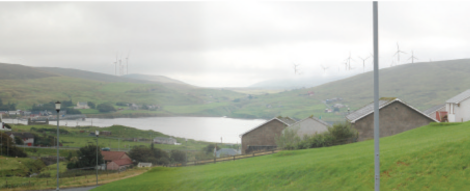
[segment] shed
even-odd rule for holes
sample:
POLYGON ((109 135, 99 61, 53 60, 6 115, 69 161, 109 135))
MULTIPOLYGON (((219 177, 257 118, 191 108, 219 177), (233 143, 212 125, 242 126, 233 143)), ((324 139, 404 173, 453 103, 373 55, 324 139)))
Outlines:
MULTIPOLYGON (((429 124, 431 122, 438 122, 436 119, 432 118, 397 98, 390 98, 382 97, 379 101, 379 118, 380 137, 384 137, 394 135, 409 130, 429 124)), ((351 123, 352 127, 356 129, 359 135, 358 140, 361 141, 374 138, 374 104, 373 102, 365 106, 346 116, 347 120, 351 123)))
POLYGON ((109 170, 122 170, 128 168, 132 163, 131 159, 121 159, 119 160, 114 160, 106 164, 106 169, 109 170))
POLYGON ((152 163, 147 163, 139 162, 137 166, 140 168, 143 167, 152 167, 152 163))
POLYGON ((470 119, 470 89, 469 89, 457 95, 446 101, 446 106, 445 110, 447 111, 448 119, 449 122, 462 122, 469 121, 470 119))
POLYGON ((442 121, 444 116, 448 115, 447 114, 447 111, 445 109, 445 104, 441 104, 441 105, 434 106, 428 109, 423 111, 423 113, 424 113, 432 118, 436 119, 438 121, 442 121))

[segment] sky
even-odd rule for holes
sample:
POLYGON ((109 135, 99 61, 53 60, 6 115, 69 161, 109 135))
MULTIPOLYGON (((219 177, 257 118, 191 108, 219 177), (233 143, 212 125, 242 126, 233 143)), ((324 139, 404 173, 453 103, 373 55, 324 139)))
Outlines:
MULTIPOLYGON (((123 66, 128 61, 128 73, 162 75, 202 87, 245 87, 265 80, 278 79, 318 79, 324 80, 341 78, 372 70, 372 59, 367 59, 364 68, 362 58, 372 56, 372 2, 328 2, 316 1, 284 2, 280 1, 242 2, 185 2, 0 2, 0 62, 36 66, 72 68, 115 75, 116 56, 123 66), (345 70, 345 61, 351 54, 351 70, 345 70), (297 74, 293 65, 297 65, 297 74)), ((379 62, 381 69, 400 64, 409 64, 412 50, 417 62, 459 59, 467 59, 470 52, 470 42, 467 38, 470 31, 468 23, 470 2, 379 2, 379 62), (397 42, 402 53, 399 61, 393 56, 397 50, 397 42)))

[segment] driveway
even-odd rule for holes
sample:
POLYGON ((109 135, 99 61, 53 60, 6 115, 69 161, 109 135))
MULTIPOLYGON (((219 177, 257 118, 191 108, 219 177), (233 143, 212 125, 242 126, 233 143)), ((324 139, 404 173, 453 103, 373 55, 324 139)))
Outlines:
MULTIPOLYGON (((62 188, 59 190, 64 191, 88 191, 94 188, 99 187, 97 186, 90 186, 88 187, 72 188, 66 188, 62 189, 62 188)), ((51 190, 47 190, 50 191, 55 191, 55 189, 51 190)))

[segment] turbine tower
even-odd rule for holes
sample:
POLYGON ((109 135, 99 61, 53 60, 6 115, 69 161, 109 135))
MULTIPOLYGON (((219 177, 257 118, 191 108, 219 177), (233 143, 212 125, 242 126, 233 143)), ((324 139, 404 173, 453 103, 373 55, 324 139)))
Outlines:
POLYGON ((404 52, 399 49, 399 45, 397 41, 397 50, 395 54, 392 56, 397 56, 398 65, 400 61, 400 53, 406 54, 406 52, 404 52))
POLYGON ((126 76, 128 73, 128 62, 131 50, 130 52, 130 49, 126 58, 125 57, 126 61, 126 76))
POLYGON ((363 73, 365 70, 365 61, 371 57, 369 57, 365 58, 365 59, 361 57, 358 58, 361 59, 363 62, 363 73))
POLYGON ((345 60, 347 63, 347 67, 350 71, 351 67, 351 66, 350 63, 351 65, 351 60, 355 61, 354 60, 354 59, 351 58, 351 52, 349 52, 349 57, 346 59, 345 60))
POLYGON ((414 63, 414 59, 418 60, 418 58, 414 57, 413 51, 411 51, 411 57, 407 60, 410 60, 411 58, 412 62, 413 63, 414 63))
POLYGON ((324 71, 325 73, 327 68, 328 69, 330 67, 326 67, 321 64, 321 66, 324 71))

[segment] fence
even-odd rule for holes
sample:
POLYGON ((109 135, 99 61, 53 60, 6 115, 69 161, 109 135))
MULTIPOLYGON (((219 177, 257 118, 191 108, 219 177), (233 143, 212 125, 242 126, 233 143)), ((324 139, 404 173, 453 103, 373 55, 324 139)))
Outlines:
POLYGON ((242 154, 219 158, 215 157, 213 159, 203 160, 199 160, 189 161, 185 163, 177 163, 171 164, 168 166, 173 167, 192 166, 198 165, 211 164, 219 162, 224 162, 237 160, 242 159, 250 158, 254 157, 267 155, 275 153, 280 151, 282 149, 269 149, 271 150, 266 150, 255 152, 254 152, 247 154, 242 154))

